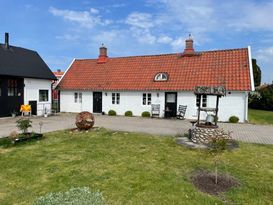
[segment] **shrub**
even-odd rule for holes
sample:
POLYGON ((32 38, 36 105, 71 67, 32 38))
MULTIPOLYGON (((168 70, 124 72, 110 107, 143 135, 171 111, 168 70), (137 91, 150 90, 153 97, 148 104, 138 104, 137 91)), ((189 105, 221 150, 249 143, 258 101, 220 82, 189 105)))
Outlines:
POLYGON ((232 116, 229 118, 229 122, 232 123, 238 123, 239 119, 237 116, 232 116))
POLYGON ((16 121, 17 125, 17 126, 22 132, 24 134, 26 133, 29 127, 32 127, 32 121, 29 119, 24 119, 22 118, 16 121))
POLYGON ((126 111, 125 113, 125 117, 126 116, 132 117, 133 115, 132 111, 126 111))
POLYGON ((68 191, 66 192, 50 193, 45 196, 41 197, 40 197, 32 204, 35 205, 70 205, 74 204, 85 205, 105 205, 106 203, 101 193, 97 191, 98 192, 91 192, 89 188, 87 187, 80 187, 78 188, 72 188, 68 191))
POLYGON ((146 111, 142 112, 142 115, 140 116, 145 117, 150 117, 150 112, 146 111))
POLYGON ((109 110, 108 115, 111 116, 116 116, 116 111, 112 110, 109 110))

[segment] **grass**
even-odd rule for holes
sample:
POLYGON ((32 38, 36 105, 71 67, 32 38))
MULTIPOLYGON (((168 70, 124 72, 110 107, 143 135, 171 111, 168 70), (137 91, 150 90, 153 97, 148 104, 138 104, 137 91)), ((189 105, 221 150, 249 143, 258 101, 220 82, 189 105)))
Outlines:
POLYGON ((173 137, 160 137, 136 133, 116 132, 101 129, 85 133, 71 133, 67 131, 48 133, 43 140, 26 143, 14 147, 0 148, 0 204, 31 204, 36 198, 49 192, 66 191, 73 187, 87 186, 94 190, 100 190, 109 204, 182 204, 201 205, 230 203, 237 204, 272 204, 273 182, 273 147, 269 145, 260 145, 240 143, 240 148, 223 154, 221 159, 225 161, 219 168, 222 173, 229 173, 240 181, 241 186, 231 190, 221 197, 212 196, 199 192, 189 180, 193 172, 203 169, 208 170, 213 170, 213 164, 210 156, 200 150, 193 150, 177 145, 173 137))
POLYGON ((273 111, 269 111, 259 110, 249 109, 249 119, 250 123, 259 124, 271 124, 272 126, 273 122, 273 111))

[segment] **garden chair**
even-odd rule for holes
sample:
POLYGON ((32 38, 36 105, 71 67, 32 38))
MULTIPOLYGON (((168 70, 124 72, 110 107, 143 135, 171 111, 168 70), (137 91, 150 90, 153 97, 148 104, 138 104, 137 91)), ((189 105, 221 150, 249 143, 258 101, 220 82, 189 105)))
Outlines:
POLYGON ((177 119, 181 119, 181 120, 185 119, 185 115, 187 107, 186 105, 179 105, 179 107, 177 113, 177 119))
POLYGON ((31 116, 31 105, 21 105, 20 110, 22 116, 27 115, 31 116))
POLYGON ((152 105, 151 116, 152 117, 157 116, 159 119, 160 115, 160 104, 152 104, 151 107, 152 105))

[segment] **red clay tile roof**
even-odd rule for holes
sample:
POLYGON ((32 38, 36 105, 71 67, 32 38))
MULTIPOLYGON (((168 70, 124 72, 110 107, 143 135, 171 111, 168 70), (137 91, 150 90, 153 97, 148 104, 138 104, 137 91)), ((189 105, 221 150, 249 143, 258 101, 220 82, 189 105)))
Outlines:
POLYGON ((94 90, 98 91, 105 90, 128 90, 132 91, 157 90, 171 91, 188 90, 193 90, 195 86, 210 86, 225 85, 227 90, 231 90, 246 91, 251 90, 251 85, 250 72, 247 48, 238 49, 211 51, 201 52, 193 56, 183 56, 176 54, 153 55, 125 57, 108 58, 106 63, 97 63, 97 59, 89 59, 75 60, 60 82, 58 86, 61 90, 94 90), (169 78, 167 82, 154 82, 154 76, 160 72, 168 72, 169 78))

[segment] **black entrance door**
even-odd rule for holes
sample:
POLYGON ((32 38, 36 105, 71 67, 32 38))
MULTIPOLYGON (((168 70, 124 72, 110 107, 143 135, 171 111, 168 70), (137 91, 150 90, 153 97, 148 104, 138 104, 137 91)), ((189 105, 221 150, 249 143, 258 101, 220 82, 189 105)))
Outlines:
POLYGON ((37 115, 37 101, 29 101, 29 105, 31 105, 31 111, 32 113, 30 114, 35 115, 37 115))
POLYGON ((102 92, 93 92, 93 112, 96 113, 101 113, 102 111, 102 92))
POLYGON ((20 111, 20 107, 24 102, 24 85, 23 80, 22 78, 8 77, 4 76, 0 76, 0 117, 4 117, 9 116, 14 112, 18 114, 20 111))
POLYGON ((166 92, 165 95, 165 117, 167 118, 172 117, 176 117, 177 111, 177 93, 175 92, 166 92))

